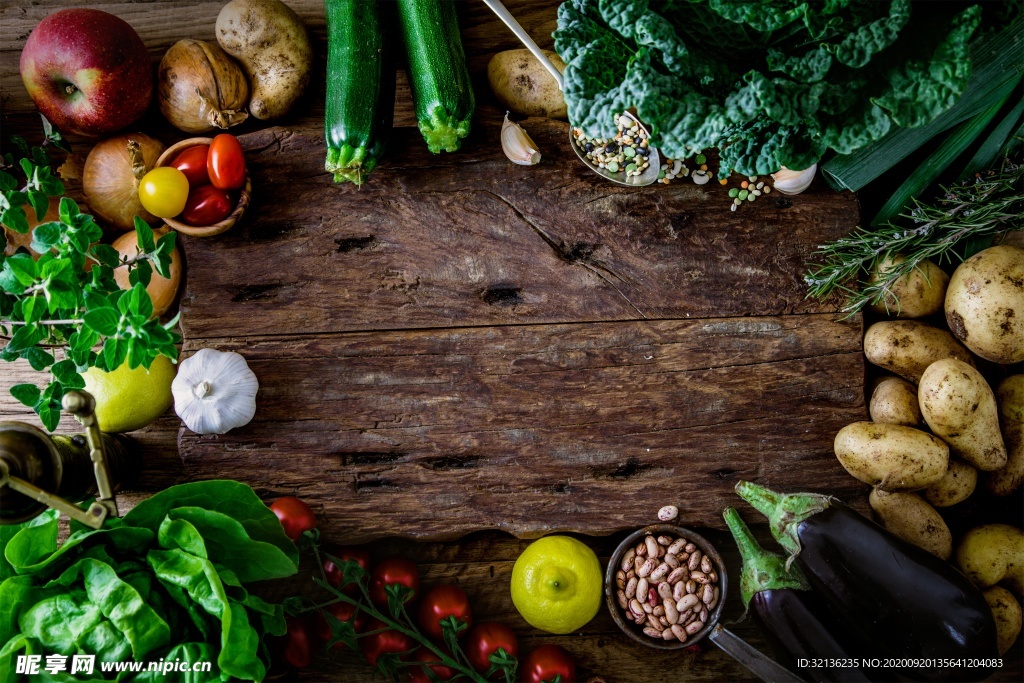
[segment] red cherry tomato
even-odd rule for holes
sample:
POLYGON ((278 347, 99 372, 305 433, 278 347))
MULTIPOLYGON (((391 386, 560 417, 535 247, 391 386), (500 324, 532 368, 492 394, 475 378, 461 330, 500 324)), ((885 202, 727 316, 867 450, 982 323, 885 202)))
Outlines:
MULTIPOLYGON (((343 577, 343 570, 330 560, 324 560, 323 567, 328 583, 336 588, 341 588, 345 594, 354 595, 358 592, 358 586, 353 582, 342 587, 343 577)), ((370 571, 370 554, 364 547, 347 546, 340 548, 331 554, 338 559, 344 561, 354 560, 366 571, 370 571)))
MULTIPOLYGON (((430 588, 423 596, 419 608, 419 621, 424 633, 435 641, 443 642, 443 633, 441 622, 451 616, 471 627, 472 623, 471 611, 468 598, 464 590, 458 586, 449 584, 440 584, 430 588)), ((460 635, 464 635, 467 631, 462 631, 460 635)))
POLYGON ((191 190, 188 195, 185 206, 180 216, 185 223, 195 226, 209 226, 224 220, 234 209, 236 203, 227 191, 210 185, 202 185, 191 190))
POLYGON ((296 668, 305 668, 309 666, 312 660, 314 636, 313 626, 307 618, 288 616, 286 620, 287 630, 284 637, 283 652, 284 659, 292 666, 296 668))
MULTIPOLYGON (((472 666, 481 674, 486 674, 492 664, 490 657, 501 649, 513 657, 518 657, 519 650, 518 641, 512 630, 503 624, 495 622, 483 622, 470 629, 466 637, 463 647, 472 666)), ((496 672, 495 678, 503 678, 500 672, 496 672)))
POLYGON ((411 661, 420 662, 424 664, 420 666, 412 666, 408 668, 409 674, 409 680, 413 683, 431 683, 431 680, 448 681, 455 677, 455 671, 451 668, 442 664, 435 664, 428 666, 428 664, 439 661, 438 656, 427 648, 421 647, 411 656, 411 661), (427 672, 428 667, 436 677, 433 680, 427 672))
POLYGON ((282 497, 270 505, 270 509, 274 512, 280 521, 287 536, 294 541, 298 539, 304 531, 311 530, 316 527, 316 519, 314 514, 307 504, 295 497, 282 497))
POLYGON ((551 644, 540 646, 530 652, 520 664, 519 669, 521 673, 523 683, 538 683, 555 681, 556 676, 561 676, 561 683, 576 683, 575 663, 573 657, 564 648, 551 644))
POLYGON ((376 604, 385 608, 388 604, 386 585, 398 584, 403 585, 414 591, 408 601, 414 600, 419 589, 419 574, 415 564, 406 558, 392 557, 382 561, 375 566, 372 572, 369 587, 370 598, 376 604))
MULTIPOLYGON (((376 666, 378 658, 384 654, 401 654, 412 650, 415 646, 413 639, 397 631, 389 630, 361 638, 359 642, 361 652, 371 666, 376 666)), ((387 628, 385 624, 375 619, 371 619, 367 626, 367 631, 376 631, 380 629, 387 628)))
MULTIPOLYGON (((360 611, 356 614, 356 607, 342 601, 326 606, 323 610, 339 621, 351 623, 356 633, 362 633, 365 629, 367 618, 366 612, 360 611)), ((315 620, 316 637, 322 645, 332 640, 333 634, 331 627, 323 613, 317 612, 315 620)), ((339 641, 332 648, 337 649, 346 647, 345 642, 339 641)))
POLYGON ((216 187, 227 190, 234 190, 241 189, 245 183, 245 167, 244 155, 241 145, 234 136, 224 133, 216 136, 211 143, 208 158, 208 171, 211 183, 216 187))
POLYGON ((187 148, 178 154, 170 164, 170 166, 178 169, 185 175, 191 188, 195 188, 210 183, 208 168, 208 157, 210 146, 203 144, 187 148))

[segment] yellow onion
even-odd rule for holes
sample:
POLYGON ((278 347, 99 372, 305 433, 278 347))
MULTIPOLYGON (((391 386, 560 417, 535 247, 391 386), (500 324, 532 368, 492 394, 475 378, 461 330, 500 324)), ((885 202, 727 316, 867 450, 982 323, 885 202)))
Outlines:
POLYGON ((187 133, 203 133, 217 128, 225 129, 243 122, 249 115, 243 110, 249 98, 249 87, 241 67, 216 44, 185 38, 172 45, 160 62, 158 73, 157 98, 161 112, 172 125, 187 133))
POLYGON ((103 221, 121 230, 130 230, 134 228, 134 216, 138 216, 148 223, 157 222, 157 218, 144 209, 139 199, 138 188, 143 176, 156 165, 157 160, 166 147, 159 141, 140 133, 118 135, 99 143, 90 152, 85 163, 82 180, 83 190, 89 209, 103 221))
MULTIPOLYGON (((146 289, 149 294, 153 304, 155 317, 162 316, 171 306, 175 300, 181 281, 182 262, 181 253, 177 244, 171 255, 170 278, 165 278, 153 270, 150 282, 146 289)), ((134 259, 138 254, 138 241, 137 234, 133 231, 124 234, 112 243, 112 247, 118 251, 122 262, 126 259, 134 259)), ((126 265, 114 269, 114 278, 119 287, 126 290, 132 288, 129 279, 129 269, 126 265)), ((154 238, 157 239, 168 232, 168 228, 154 231, 154 238)))

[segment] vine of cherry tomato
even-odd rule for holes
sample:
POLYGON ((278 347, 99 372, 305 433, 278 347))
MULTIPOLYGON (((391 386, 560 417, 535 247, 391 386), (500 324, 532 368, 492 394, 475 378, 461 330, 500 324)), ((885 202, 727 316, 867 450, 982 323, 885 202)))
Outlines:
MULTIPOLYGON (((437 642, 443 642, 443 630, 441 622, 451 616, 464 623, 468 626, 472 626, 472 617, 468 597, 464 590, 458 586, 450 584, 438 584, 426 591, 422 597, 419 607, 419 622, 423 631, 428 637, 437 642)), ((460 632, 460 637, 465 635, 466 630, 460 632)))
MULTIPOLYGON (((470 629, 466 636, 463 647, 469 661, 476 671, 485 675, 492 665, 490 657, 502 649, 509 655, 513 657, 518 657, 519 649, 518 639, 510 628, 498 622, 481 622, 470 629)), ((501 676, 499 671, 495 677, 501 676)))
MULTIPOLYGON (((335 602, 322 609, 339 621, 351 623, 356 634, 364 632, 368 616, 362 611, 356 612, 356 607, 346 602, 335 602)), ((323 614, 318 612, 315 619, 315 629, 318 640, 323 644, 329 643, 333 636, 333 631, 327 619, 323 614)), ((332 649, 346 648, 345 642, 339 640, 332 649)))
MULTIPOLYGON (((415 641, 405 634, 392 630, 386 630, 359 639, 360 650, 365 658, 372 667, 376 666, 378 658, 384 654, 399 654, 411 651, 416 645, 415 641)), ((367 626, 367 631, 375 631, 388 628, 386 624, 376 619, 371 619, 367 626)))
POLYGON ((546 644, 533 649, 520 663, 519 668, 523 683, 538 683, 554 681, 556 677, 560 676, 562 683, 576 683, 576 677, 575 662, 572 656, 562 647, 552 644, 546 644))
POLYGON ((294 497, 284 497, 276 500, 269 506, 281 522, 286 535, 293 541, 298 540, 302 533, 316 528, 316 518, 311 508, 303 501, 294 497))
POLYGON ((391 557, 380 562, 373 568, 370 579, 369 590, 371 600, 380 607, 387 608, 388 600, 386 586, 395 584, 399 584, 411 589, 412 594, 407 601, 412 601, 418 593, 420 584, 419 573, 415 563, 405 558, 399 557, 391 557))
MULTIPOLYGON (((353 596, 358 592, 358 587, 354 582, 343 586, 344 577, 342 569, 330 560, 324 560, 323 567, 328 583, 348 595, 353 596)), ((365 548, 354 546, 345 546, 330 554, 342 561, 356 561, 363 570, 370 571, 370 554, 365 548)))

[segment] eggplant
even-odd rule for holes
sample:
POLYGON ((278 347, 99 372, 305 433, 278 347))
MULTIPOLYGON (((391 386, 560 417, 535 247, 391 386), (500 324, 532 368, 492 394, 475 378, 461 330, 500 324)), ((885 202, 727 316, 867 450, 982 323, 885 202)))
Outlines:
POLYGON ((735 509, 725 508, 724 517, 742 557, 740 592, 745 609, 753 609, 762 626, 762 630, 786 666, 797 671, 808 681, 823 682, 861 683, 873 680, 859 667, 860 659, 845 648, 833 634, 836 629, 799 569, 792 567, 788 572, 782 556, 763 550, 735 509), (799 666, 802 659, 807 666, 799 666))
POLYGON ((999 664, 994 617, 979 589, 953 566, 926 551, 895 536, 838 501, 826 496, 806 493, 780 494, 747 481, 736 485, 736 493, 769 519, 771 532, 828 607, 843 618, 843 626, 852 639, 849 647, 911 678, 925 681, 982 680, 999 664))

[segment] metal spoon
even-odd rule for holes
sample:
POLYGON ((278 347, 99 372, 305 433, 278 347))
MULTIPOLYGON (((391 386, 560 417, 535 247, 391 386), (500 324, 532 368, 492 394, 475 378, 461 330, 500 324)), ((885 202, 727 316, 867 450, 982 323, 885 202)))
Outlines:
MULTIPOLYGON (((647 158, 649 165, 640 175, 628 176, 621 172, 613 173, 598 166, 586 157, 586 151, 578 146, 570 126, 569 134, 570 144, 577 155, 592 171, 611 181, 621 185, 636 187, 649 185, 655 182, 659 173, 661 164, 660 156, 657 150, 651 147, 647 158)), ((497 15, 554 78, 560 90, 564 90, 562 75, 546 56, 536 43, 508 11, 500 0, 482 0, 485 4, 497 15)), ((624 115, 633 121, 649 136, 649 130, 630 112, 624 112, 624 115)))

